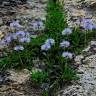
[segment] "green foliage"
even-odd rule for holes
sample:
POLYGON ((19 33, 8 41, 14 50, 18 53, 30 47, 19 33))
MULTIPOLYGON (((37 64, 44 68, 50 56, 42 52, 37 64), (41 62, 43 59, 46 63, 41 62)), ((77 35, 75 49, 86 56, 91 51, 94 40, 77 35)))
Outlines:
POLYGON ((17 68, 15 69, 22 68, 28 68, 28 69, 33 66, 33 60, 32 62, 33 58, 34 57, 30 57, 32 56, 32 52, 31 54, 28 50, 24 50, 19 52, 14 51, 10 52, 7 52, 7 56, 3 58, 1 58, 0 62, 0 66, 1 70, 2 70, 10 68, 17 68))
POLYGON ((65 80, 66 82, 66 80, 70 81, 73 80, 77 80, 78 78, 76 76, 76 72, 68 65, 66 63, 62 73, 61 78, 61 80, 65 80))
POLYGON ((89 31, 84 31, 86 30, 83 31, 79 29, 81 28, 73 28, 73 32, 68 38, 68 39, 71 43, 71 48, 69 50, 73 52, 77 55, 80 54, 83 49, 88 46, 88 43, 92 40, 96 40, 95 36, 96 38, 96 31, 95 30, 89 31))
POLYGON ((36 72, 32 72, 31 77, 34 82, 39 85, 46 81, 47 77, 48 79, 48 74, 44 72, 40 72, 38 71, 36 72))
MULTIPOLYGON (((54 46, 44 54, 41 54, 40 57, 45 63, 45 65, 43 67, 46 69, 42 71, 49 73, 48 74, 48 78, 49 76, 48 81, 50 82, 48 82, 50 87, 49 89, 48 96, 53 96, 53 91, 54 93, 53 89, 54 90, 56 91, 60 86, 59 82, 60 83, 62 83, 66 81, 70 82, 71 80, 75 80, 77 79, 76 72, 70 67, 72 63, 70 60, 67 60, 66 62, 65 58, 63 58, 62 59, 61 54, 65 49, 60 48, 59 45, 62 39, 63 40, 64 38, 66 39, 70 39, 70 41, 73 37, 74 38, 74 47, 78 45, 75 45, 78 42, 76 37, 77 35, 78 34, 73 34, 73 35, 67 38, 64 37, 62 36, 61 35, 62 30, 67 27, 66 18, 67 17, 63 15, 62 11, 62 7, 58 4, 54 4, 53 2, 49 2, 48 5, 46 25, 46 29, 45 32, 46 38, 48 35, 48 38, 54 38, 56 42, 54 46), (68 66, 65 67, 66 63, 68 63, 68 66)), ((69 47, 69 50, 73 51, 71 49, 69 47)), ((45 94, 44 96, 46 96, 45 94)), ((45 81, 46 83, 46 80, 45 81)))
POLYGON ((50 35, 54 34, 52 35, 55 37, 54 35, 57 35, 55 34, 60 35, 60 33, 64 28, 65 27, 67 26, 66 19, 66 15, 65 17, 62 13, 62 8, 59 4, 55 4, 52 2, 48 2, 47 11, 47 15, 46 19, 47 17, 46 22, 46 28, 47 32, 46 33, 50 35))

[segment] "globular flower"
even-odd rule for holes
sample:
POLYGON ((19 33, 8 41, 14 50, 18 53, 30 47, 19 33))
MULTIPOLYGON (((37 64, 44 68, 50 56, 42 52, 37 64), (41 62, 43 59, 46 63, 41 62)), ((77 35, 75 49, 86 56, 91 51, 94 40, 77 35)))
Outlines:
POLYGON ((17 31, 16 33, 16 37, 17 36, 23 37, 27 34, 23 31, 17 31))
POLYGON ((63 52, 62 54, 62 58, 63 57, 71 59, 73 58, 73 54, 69 52, 63 52))
POLYGON ((82 20, 83 24, 83 28, 86 30, 90 30, 94 29, 94 25, 92 21, 92 19, 88 19, 88 17, 86 20, 86 18, 82 20))
POLYGON ((30 42, 30 38, 26 37, 22 37, 24 38, 21 38, 20 37, 19 42, 24 43, 29 43, 30 42))
POLYGON ((12 41, 12 37, 10 36, 6 36, 5 39, 6 43, 10 43, 12 41))
POLYGON ((20 45, 18 45, 14 47, 15 52, 16 51, 20 51, 24 50, 24 47, 20 45))
POLYGON ((12 21, 14 22, 10 23, 10 27, 15 28, 19 28, 24 27, 20 25, 18 20, 15 20, 17 21, 12 21))
POLYGON ((6 45, 6 41, 7 40, 3 39, 0 41, 0 45, 6 45))
POLYGON ((72 29, 70 28, 66 28, 62 31, 62 35, 70 35, 72 33, 72 29))
POLYGON ((17 38, 16 34, 14 33, 12 34, 11 35, 13 40, 16 40, 17 38))
POLYGON ((93 24, 92 19, 83 19, 83 28, 86 30, 92 30, 93 28, 93 24))
POLYGON ((38 20, 34 22, 33 25, 33 30, 35 31, 39 30, 43 30, 44 29, 44 25, 42 21, 40 20, 38 20))
POLYGON ((93 28, 93 24, 89 23, 85 23, 84 25, 84 29, 87 30, 92 30, 93 28))
POLYGON ((45 42, 45 44, 55 45, 53 44, 55 44, 55 40, 51 38, 49 40, 48 38, 45 42))
POLYGON ((70 46, 70 42, 68 41, 63 41, 60 43, 60 47, 69 47, 70 46))
POLYGON ((84 23, 92 23, 92 19, 88 18, 85 18, 81 21, 84 23))
POLYGON ((41 50, 43 51, 46 51, 50 49, 51 48, 50 44, 45 44, 41 46, 41 50))

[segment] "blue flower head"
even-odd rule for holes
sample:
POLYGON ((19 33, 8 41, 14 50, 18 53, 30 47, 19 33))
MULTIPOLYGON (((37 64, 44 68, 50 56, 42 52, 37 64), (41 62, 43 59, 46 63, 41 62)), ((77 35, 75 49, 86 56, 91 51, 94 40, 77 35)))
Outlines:
POLYGON ((34 22, 33 25, 33 30, 35 31, 39 30, 43 30, 44 29, 44 25, 42 21, 40 20, 38 20, 34 22))
POLYGON ((92 25, 92 19, 88 18, 85 18, 81 21, 84 23, 91 23, 92 25))
POLYGON ((14 47, 15 52, 16 51, 20 51, 24 50, 24 47, 20 45, 18 45, 14 47))
POLYGON ((8 36, 6 36, 5 39, 6 43, 10 43, 12 40, 12 36, 10 35, 8 36))
POLYGON ((7 44, 5 39, 2 39, 0 42, 1 47, 2 45, 6 45, 7 44))
POLYGON ((93 28, 93 24, 89 23, 85 23, 84 25, 84 29, 87 30, 92 30, 93 28))
POLYGON ((53 44, 55 44, 55 40, 51 38, 49 40, 48 38, 45 42, 45 44, 55 45, 53 44))
POLYGON ((63 41, 60 43, 60 47, 69 47, 70 46, 70 42, 68 41, 64 41, 66 40, 63 41))
POLYGON ((17 31, 16 33, 16 37, 17 36, 23 37, 27 34, 23 31, 17 31))
POLYGON ((41 50, 43 51, 47 51, 51 48, 50 44, 45 44, 41 46, 41 50))
POLYGON ((63 57, 71 59, 73 58, 73 54, 69 52, 63 52, 62 54, 62 58, 63 57))
POLYGON ((19 28, 24 27, 20 25, 18 20, 15 20, 17 21, 12 21, 14 22, 10 23, 10 27, 15 28, 19 28))
POLYGON ((17 38, 16 33, 12 33, 14 34, 11 34, 13 40, 16 40, 17 38))
POLYGON ((72 29, 70 28, 66 28, 62 31, 62 35, 70 35, 72 33, 72 29))
POLYGON ((85 19, 82 20, 83 24, 83 28, 86 30, 90 30, 95 29, 95 24, 93 24, 92 19, 87 19, 89 18, 85 19))
POLYGON ((26 37, 22 37, 24 38, 21 38, 20 37, 19 42, 24 43, 29 43, 30 42, 30 38, 26 37))

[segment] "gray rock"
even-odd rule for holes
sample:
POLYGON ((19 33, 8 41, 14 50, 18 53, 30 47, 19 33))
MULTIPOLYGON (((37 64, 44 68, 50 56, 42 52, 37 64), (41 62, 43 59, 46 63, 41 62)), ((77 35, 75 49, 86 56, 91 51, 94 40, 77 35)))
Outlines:
POLYGON ((77 26, 78 26, 77 21, 78 19, 83 18, 91 18, 95 23, 96 21, 96 10, 93 9, 96 8, 95 4, 96 6, 96 0, 64 0, 64 9, 66 10, 68 18, 67 16, 67 20, 68 24, 70 27, 77 26))
POLYGON ((96 41, 91 41, 91 46, 94 45, 96 45, 96 41))

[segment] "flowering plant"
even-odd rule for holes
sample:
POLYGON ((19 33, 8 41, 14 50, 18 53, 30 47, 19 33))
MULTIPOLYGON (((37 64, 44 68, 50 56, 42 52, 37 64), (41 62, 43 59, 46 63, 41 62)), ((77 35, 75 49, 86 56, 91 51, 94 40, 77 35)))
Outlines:
MULTIPOLYGON (((0 68, 4 69, 5 68, 26 68, 30 69, 32 73, 31 76, 33 81, 35 81, 35 83, 39 83, 40 87, 44 89, 43 90, 48 92, 48 96, 57 96, 53 94, 53 90, 55 94, 56 90, 63 85, 68 82, 68 84, 69 84, 71 80, 77 80, 76 71, 77 66, 74 63, 74 61, 75 55, 79 54, 84 47, 84 45, 94 37, 95 37, 96 40, 96 32, 93 30, 96 28, 95 23, 93 26, 93 23, 89 20, 84 20, 84 26, 83 26, 85 30, 82 30, 79 28, 69 28, 66 22, 66 16, 63 16, 62 9, 61 11, 61 7, 59 4, 55 4, 51 2, 49 2, 47 18, 46 23, 46 29, 44 30, 45 32, 44 34, 39 36, 36 38, 30 38, 30 32, 19 30, 19 31, 16 29, 23 27, 18 21, 14 21, 14 22, 10 24, 10 27, 15 28, 17 32, 9 34, 3 39, 0 42, 1 45, 8 46, 7 54, 5 54, 5 57, 0 60, 0 68), (34 59, 36 59, 39 58, 40 60, 37 65, 33 63, 34 59), (85 38, 85 34, 84 33, 86 29, 86 31, 90 31, 91 29, 91 32, 87 33, 86 36, 86 42, 84 42, 85 38), (37 69, 38 69, 35 73, 33 70, 33 66, 34 67, 37 69), (40 63, 41 60, 44 63, 40 63), (10 47, 11 50, 9 50, 10 47)), ((40 28, 40 31, 44 28, 43 23, 41 21, 37 21, 32 24, 34 32, 35 31, 38 31, 40 28)))

